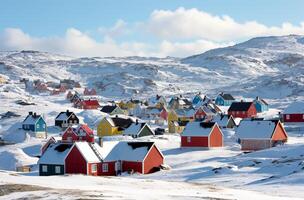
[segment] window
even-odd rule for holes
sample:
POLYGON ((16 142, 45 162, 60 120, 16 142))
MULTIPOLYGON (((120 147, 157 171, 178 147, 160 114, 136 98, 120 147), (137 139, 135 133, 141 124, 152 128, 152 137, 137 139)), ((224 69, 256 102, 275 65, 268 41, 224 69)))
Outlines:
POLYGON ((55 166, 55 172, 56 174, 60 174, 61 172, 61 167, 59 166, 55 166))
POLYGON ((91 169, 92 173, 98 172, 97 171, 97 164, 92 164, 92 168, 91 169))
POLYGON ((48 166, 46 165, 42 165, 42 172, 47 172, 48 170, 48 166))
POLYGON ((190 143, 191 141, 191 137, 187 137, 187 142, 190 143))
POLYGON ((289 120, 290 119, 290 115, 286 115, 286 119, 289 120))
POLYGON ((245 111, 241 112, 245 115, 245 111))
POLYGON ((304 113, 302 116, 302 119, 304 119, 304 113))
POLYGON ((40 126, 39 125, 38 123, 36 126, 38 130, 40 126))
POLYGON ((236 114, 239 114, 239 111, 236 111, 236 114))
POLYGON ((45 128, 45 124, 43 124, 43 128, 45 128))
POLYGON ((104 172, 108 172, 108 163, 103 163, 102 166, 102 171, 104 172))
POLYGON ((67 137, 67 140, 71 142, 72 141, 72 137, 67 137))
POLYGON ((74 124, 77 124, 77 120, 74 120, 74 124))

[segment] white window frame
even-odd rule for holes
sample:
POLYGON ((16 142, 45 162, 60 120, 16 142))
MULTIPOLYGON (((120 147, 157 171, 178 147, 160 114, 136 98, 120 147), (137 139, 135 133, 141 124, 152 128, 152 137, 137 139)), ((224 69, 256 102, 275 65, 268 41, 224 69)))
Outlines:
POLYGON ((108 172, 108 163, 103 163, 102 166, 102 171, 104 172, 108 172))
POLYGON ((191 141, 191 137, 189 135, 187 138, 187 142, 190 143, 191 141))
POLYGON ((48 166, 46 165, 42 165, 42 172, 48 172, 48 166))
POLYGON ((304 119, 304 113, 302 116, 302 119, 304 119))
POLYGON ((67 136, 67 141, 72 142, 73 139, 70 135, 68 138, 67 136))
POLYGON ((56 174, 60 174, 61 172, 61 167, 59 166, 55 166, 55 172, 56 174))
POLYGON ((286 116, 287 121, 288 120, 290 119, 290 115, 288 113, 286 116))
POLYGON ((39 123, 38 125, 37 123, 36 128, 39 129, 40 127, 39 123))
POLYGON ((97 164, 92 164, 91 167, 91 171, 92 173, 96 173, 97 171, 97 164))

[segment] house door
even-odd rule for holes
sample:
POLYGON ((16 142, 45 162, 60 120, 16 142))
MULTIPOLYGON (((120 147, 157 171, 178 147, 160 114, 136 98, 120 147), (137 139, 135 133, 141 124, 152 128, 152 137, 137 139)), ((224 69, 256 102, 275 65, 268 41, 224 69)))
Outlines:
POLYGON ((121 164, 123 163, 120 161, 116 161, 115 164, 115 169, 116 175, 120 175, 122 170, 121 168, 122 168, 121 164))

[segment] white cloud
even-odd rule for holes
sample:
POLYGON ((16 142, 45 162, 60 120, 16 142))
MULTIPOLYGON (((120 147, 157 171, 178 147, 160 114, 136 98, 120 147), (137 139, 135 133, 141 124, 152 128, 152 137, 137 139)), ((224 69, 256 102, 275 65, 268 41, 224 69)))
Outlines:
POLYGON ((179 8, 173 11, 167 10, 156 10, 151 13, 150 18, 145 21, 137 22, 130 24, 122 20, 118 20, 113 26, 107 28, 103 27, 87 32, 83 32, 74 28, 68 28, 63 36, 36 37, 28 34, 17 28, 6 28, 0 35, 0 50, 25 50, 29 49, 34 50, 45 51, 79 57, 86 56, 156 56, 160 57, 171 56, 183 57, 204 52, 211 49, 234 44, 236 41, 240 41, 258 36, 275 35, 300 34, 304 34, 304 22, 297 26, 289 23, 284 23, 280 26, 272 26, 270 27, 255 21, 251 21, 240 23, 228 16, 217 16, 195 9, 189 9, 179 8), (135 41, 116 42, 118 37, 127 35, 135 41), (94 31, 102 34, 101 40, 97 40, 89 35, 94 31), (136 38, 146 38, 148 42, 138 42, 136 38))
POLYGON ((169 10, 157 10, 153 11, 147 24, 147 29, 152 33, 163 39, 177 40, 180 39, 201 39, 217 41, 230 41, 234 40, 247 39, 251 37, 270 35, 302 34, 304 34, 304 22, 297 26, 295 26, 289 23, 284 23, 280 26, 269 27, 255 21, 250 21, 243 23, 236 22, 234 19, 226 15, 220 16, 212 15, 206 12, 195 9, 185 9, 181 7, 173 11, 169 10))

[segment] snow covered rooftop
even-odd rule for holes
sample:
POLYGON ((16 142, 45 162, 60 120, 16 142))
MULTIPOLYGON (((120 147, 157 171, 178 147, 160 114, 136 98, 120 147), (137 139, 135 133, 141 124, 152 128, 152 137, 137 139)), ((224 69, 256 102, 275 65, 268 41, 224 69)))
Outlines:
POLYGON ((135 136, 139 134, 140 132, 144 127, 145 126, 149 126, 145 123, 133 123, 131 126, 124 131, 123 135, 133 135, 135 136))
POLYGON ((41 116, 42 115, 30 114, 25 118, 25 121, 24 119, 23 124, 30 124, 28 125, 34 124, 38 121, 41 116))
POLYGON ((271 138, 273 133, 276 126, 276 122, 272 121, 254 120, 242 120, 239 126, 236 130, 236 135, 241 139, 269 139, 271 138))
POLYGON ((44 153, 40 158, 38 162, 38 164, 53 164, 64 165, 65 159, 65 158, 67 155, 72 146, 72 144, 60 143, 53 143, 55 144, 50 144, 50 145, 44 153))
MULTIPOLYGON (((88 142, 75 142, 75 144, 74 144, 78 149, 87 162, 100 162, 100 160, 97 156, 88 142)), ((94 144, 90 144, 92 145, 96 148, 100 150, 101 150, 99 146, 95 143, 92 143, 94 144)))
POLYGON ((215 124, 216 123, 207 123, 196 121, 192 122, 189 122, 186 126, 184 130, 181 135, 184 136, 209 136, 215 124))
POLYGON ((290 104, 283 112, 285 114, 303 114, 304 112, 304 102, 294 102, 290 104))

